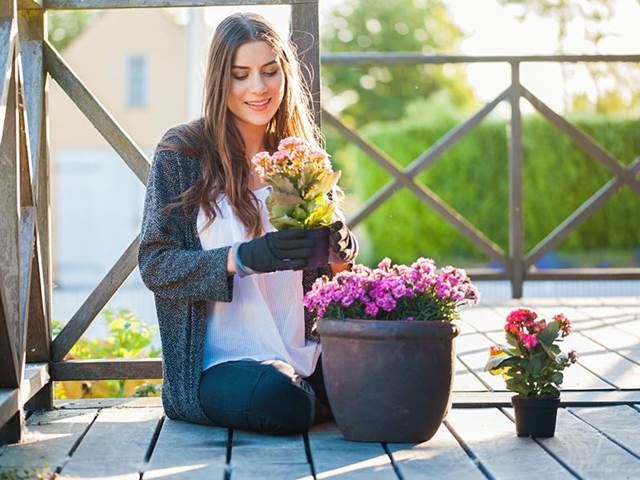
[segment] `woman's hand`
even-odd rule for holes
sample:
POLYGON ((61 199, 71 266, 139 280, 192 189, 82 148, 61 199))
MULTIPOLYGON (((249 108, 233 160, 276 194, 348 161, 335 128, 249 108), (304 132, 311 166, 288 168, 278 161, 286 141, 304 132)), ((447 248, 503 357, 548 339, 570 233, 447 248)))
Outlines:
POLYGON ((271 272, 281 270, 296 270, 304 268, 312 254, 313 241, 303 229, 293 229, 268 233, 256 239, 240 244, 237 249, 237 256, 240 262, 236 261, 235 270, 242 274, 271 272), (252 271, 243 270, 243 266, 252 271))
POLYGON ((358 244, 355 236, 344 223, 340 221, 337 221, 329 226, 331 232, 329 237, 330 251, 329 261, 332 263, 349 263, 356 259, 358 251, 358 244))

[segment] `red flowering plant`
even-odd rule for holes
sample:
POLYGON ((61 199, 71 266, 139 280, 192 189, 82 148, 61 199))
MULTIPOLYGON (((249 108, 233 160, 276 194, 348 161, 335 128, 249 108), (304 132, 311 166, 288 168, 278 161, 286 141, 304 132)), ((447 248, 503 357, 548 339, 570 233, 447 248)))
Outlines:
POLYGON ((384 258, 374 270, 360 264, 353 266, 352 271, 342 271, 331 279, 325 276, 318 278, 304 298, 304 305, 320 318, 328 318, 340 320, 350 319, 426 321, 432 320, 449 321, 456 319, 458 307, 467 304, 474 304, 478 302, 479 294, 464 270, 448 266, 438 269, 432 259, 420 258, 410 266, 392 264, 390 258, 384 258))
POLYGON ((560 396, 559 387, 563 381, 563 370, 577 361, 575 349, 566 354, 562 353, 558 344, 571 332, 570 321, 561 313, 554 315, 551 322, 544 319, 538 319, 538 315, 530 309, 517 309, 508 314, 504 328, 508 346, 491 346, 490 357, 484 369, 494 375, 502 375, 509 390, 525 397, 539 397, 546 396, 556 398, 560 396))

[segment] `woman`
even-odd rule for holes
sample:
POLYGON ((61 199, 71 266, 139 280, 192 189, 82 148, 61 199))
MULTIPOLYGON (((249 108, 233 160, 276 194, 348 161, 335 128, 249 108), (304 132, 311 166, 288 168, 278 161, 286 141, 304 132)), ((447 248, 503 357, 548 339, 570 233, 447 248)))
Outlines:
POLYGON ((298 136, 318 145, 320 136, 309 112, 310 98, 301 81, 298 63, 289 45, 282 41, 266 20, 256 14, 235 14, 225 19, 216 30, 211 44, 205 82, 204 117, 168 131, 156 150, 147 186, 138 259, 142 279, 155 296, 163 351, 163 405, 169 418, 277 434, 288 434, 306 431, 327 400, 322 379, 319 340, 312 329, 313 321, 302 305, 303 294, 318 276, 346 268, 357 254, 357 240, 341 221, 335 222, 327 233, 330 237, 330 264, 325 268, 304 270, 313 243, 303 230, 274 232, 264 206, 270 187, 262 185, 249 160, 259 151, 275 151, 281 138, 298 136))

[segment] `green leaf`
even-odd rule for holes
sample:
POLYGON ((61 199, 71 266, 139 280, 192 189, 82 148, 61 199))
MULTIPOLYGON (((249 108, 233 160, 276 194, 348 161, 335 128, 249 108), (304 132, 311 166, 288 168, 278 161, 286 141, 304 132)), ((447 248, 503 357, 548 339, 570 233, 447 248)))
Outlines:
POLYGON ((550 347, 557 336, 559 331, 559 325, 557 321, 552 321, 546 326, 544 330, 537 335, 538 341, 544 344, 545 346, 550 347))
POLYGON ((506 338, 509 345, 513 347, 514 354, 517 355, 522 355, 523 352, 521 351, 520 347, 520 343, 517 336, 511 333, 506 333, 506 338))
POLYGON ((341 171, 331 172, 327 173, 320 178, 318 182, 311 187, 306 193, 304 197, 307 200, 309 200, 319 196, 323 196, 327 194, 336 184, 341 176, 341 171))
POLYGON ((543 367, 546 356, 546 352, 543 351, 535 353, 530 359, 527 369, 532 376, 538 375, 541 371, 543 367))
POLYGON ((274 228, 278 230, 283 230, 295 228, 303 228, 303 223, 287 215, 282 215, 284 216, 274 218, 270 217, 269 219, 274 228))
POLYGON ((292 194, 293 195, 297 195, 297 191, 295 187, 291 181, 286 177, 282 175, 276 174, 269 177, 269 182, 273 185, 274 189, 284 193, 292 194))
POLYGON ((558 385, 562 384, 563 380, 563 374, 560 372, 556 372, 552 374, 551 377, 550 381, 555 384, 558 385))
MULTIPOLYGON (((296 193, 295 194, 283 192, 277 190, 273 190, 268 197, 270 205, 279 205, 286 208, 291 208, 303 203, 303 199, 296 193)), ((266 205, 269 206, 269 204, 266 205)))

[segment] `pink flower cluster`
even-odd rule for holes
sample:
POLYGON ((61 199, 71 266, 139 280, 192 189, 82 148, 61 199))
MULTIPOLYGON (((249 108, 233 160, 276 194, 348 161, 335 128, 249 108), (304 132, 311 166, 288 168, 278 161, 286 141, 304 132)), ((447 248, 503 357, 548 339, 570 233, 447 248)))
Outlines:
POLYGON ((464 270, 448 266, 438 270, 433 260, 420 257, 411 266, 403 265, 392 265, 390 259, 384 258, 374 270, 361 265, 354 266, 352 270, 340 272, 331 281, 326 277, 318 278, 312 288, 305 296, 303 305, 321 317, 328 313, 346 318, 348 316, 362 315, 366 318, 417 320, 450 320, 454 318, 457 308, 464 304, 476 304, 480 295, 464 270))
POLYGON ((264 180, 273 175, 281 174, 287 176, 295 176, 300 175, 305 168, 312 172, 332 171, 332 167, 328 155, 324 150, 312 148, 305 140, 297 137, 288 137, 280 141, 277 151, 271 155, 267 151, 257 153, 251 160, 254 165, 259 176, 264 180))
MULTIPOLYGON (((537 335, 547 327, 547 321, 543 319, 537 320, 537 313, 528 309, 516 309, 507 315, 506 323, 504 328, 505 332, 513 334, 523 343, 526 348, 531 349, 535 348, 539 343, 537 335)), ((565 337, 571 332, 571 326, 569 321, 563 313, 554 315, 553 320, 559 324, 561 337, 565 337)))

